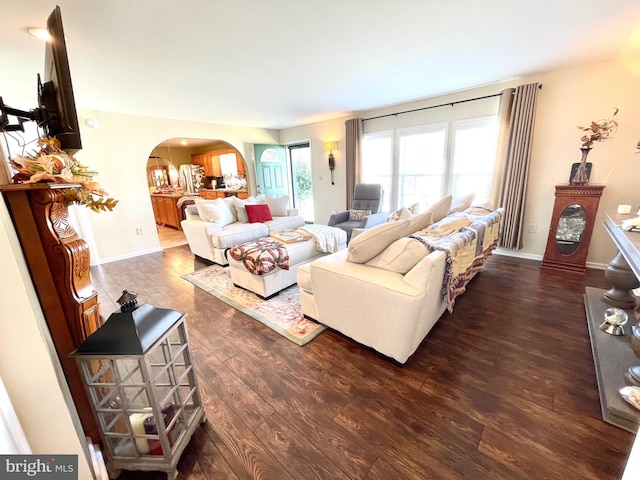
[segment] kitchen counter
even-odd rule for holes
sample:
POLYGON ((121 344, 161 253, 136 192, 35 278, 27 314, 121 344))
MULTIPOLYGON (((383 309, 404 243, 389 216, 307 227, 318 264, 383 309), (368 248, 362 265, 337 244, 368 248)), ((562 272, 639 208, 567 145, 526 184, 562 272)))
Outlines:
POLYGON ((162 197, 171 198, 192 197, 197 197, 198 195, 197 193, 191 194, 168 193, 151 193, 152 198, 153 197, 162 197))
POLYGON ((239 189, 223 188, 221 189, 199 189, 199 195, 203 198, 208 199, 213 199, 222 197, 237 196, 240 198, 249 198, 248 189, 239 189))
POLYGON ((234 193, 248 193, 248 189, 233 189, 229 188, 209 189, 202 188, 198 190, 201 192, 215 192, 234 193))

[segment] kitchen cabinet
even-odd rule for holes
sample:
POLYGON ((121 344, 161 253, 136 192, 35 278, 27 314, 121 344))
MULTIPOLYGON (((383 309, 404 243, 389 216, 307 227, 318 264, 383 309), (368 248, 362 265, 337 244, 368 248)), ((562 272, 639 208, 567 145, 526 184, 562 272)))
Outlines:
POLYGON ((204 175, 208 177, 218 177, 222 176, 220 165, 219 156, 216 152, 212 151, 198 154, 191 154, 191 163, 203 166, 204 168, 204 175))
MULTIPOLYGON (((221 177, 222 175, 220 161, 220 155, 213 152, 211 152, 208 162, 210 166, 210 170, 212 174, 209 176, 217 177, 221 177)), ((206 166, 205 171, 206 173, 206 166)))
POLYGON ((209 200, 213 200, 217 198, 222 198, 226 196, 226 194, 224 191, 204 190, 200 190, 199 192, 199 196, 204 199, 209 200))
POLYGON ((154 214, 155 220, 157 224, 172 227, 182 231, 180 223, 182 215, 180 210, 177 205, 177 201, 181 197, 177 196, 168 196, 156 195, 151 197, 152 207, 154 214))
POLYGON ((191 155, 191 163, 203 166, 205 170, 205 176, 212 177, 219 177, 223 176, 220 160, 220 155, 230 154, 234 154, 236 158, 237 170, 237 175, 244 176, 246 175, 246 171, 244 163, 241 157, 235 149, 222 149, 213 151, 212 151, 191 155))

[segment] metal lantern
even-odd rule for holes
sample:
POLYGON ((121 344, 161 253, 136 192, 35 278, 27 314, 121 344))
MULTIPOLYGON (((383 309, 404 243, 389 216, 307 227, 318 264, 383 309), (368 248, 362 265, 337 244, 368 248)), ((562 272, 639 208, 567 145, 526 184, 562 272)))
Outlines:
POLYGON ((177 464, 181 454, 197 427, 206 420, 197 384, 196 374, 193 367, 184 315, 178 311, 159 308, 146 304, 137 307, 136 294, 125 290, 118 301, 122 311, 113 313, 106 322, 72 353, 77 363, 95 415, 97 419, 104 446, 108 471, 111 478, 116 478, 122 470, 166 471, 169 479, 177 477, 177 464))

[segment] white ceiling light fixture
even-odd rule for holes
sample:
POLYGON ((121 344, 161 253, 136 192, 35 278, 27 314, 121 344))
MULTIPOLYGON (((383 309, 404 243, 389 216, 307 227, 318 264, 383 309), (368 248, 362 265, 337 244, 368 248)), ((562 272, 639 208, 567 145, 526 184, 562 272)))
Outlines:
POLYGON ((46 28, 33 27, 29 27, 31 28, 28 28, 28 32, 33 36, 41 40, 47 41, 51 41, 51 36, 46 28))

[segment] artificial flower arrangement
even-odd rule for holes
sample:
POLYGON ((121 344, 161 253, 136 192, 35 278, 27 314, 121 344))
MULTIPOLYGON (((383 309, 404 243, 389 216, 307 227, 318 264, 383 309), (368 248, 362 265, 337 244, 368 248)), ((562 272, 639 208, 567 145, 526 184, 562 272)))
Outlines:
POLYGON ((616 107, 613 114, 610 119, 604 119, 597 121, 592 121, 588 127, 577 126, 578 129, 585 133, 580 138, 582 144, 582 148, 591 148, 592 144, 596 142, 601 142, 610 138, 617 129, 618 125, 614 118, 617 113, 620 110, 616 107))
POLYGON ((109 197, 107 192, 102 189, 93 179, 98 173, 82 165, 71 155, 61 149, 61 144, 57 139, 50 137, 43 137, 38 140, 39 151, 34 156, 19 156, 11 159, 11 167, 17 171, 12 180, 17 183, 52 182, 66 184, 79 184, 80 188, 63 189, 63 193, 68 202, 83 204, 95 212, 112 211, 119 201, 109 197))

